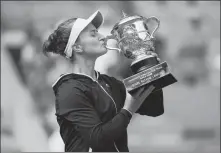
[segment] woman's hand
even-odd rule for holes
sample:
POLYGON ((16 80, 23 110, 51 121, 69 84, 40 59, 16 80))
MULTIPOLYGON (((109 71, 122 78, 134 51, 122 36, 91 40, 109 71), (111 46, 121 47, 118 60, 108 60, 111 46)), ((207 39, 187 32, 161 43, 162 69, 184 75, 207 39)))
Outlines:
POLYGON ((147 55, 151 55, 157 58, 157 61, 160 62, 161 61, 157 53, 156 53, 152 51, 148 51, 147 54, 147 55))
POLYGON ((139 88, 135 90, 130 93, 127 92, 125 103, 123 108, 131 112, 132 114, 136 112, 140 107, 142 103, 143 103, 147 96, 148 96, 152 93, 151 92, 156 88, 152 85, 148 86, 144 86, 139 88))

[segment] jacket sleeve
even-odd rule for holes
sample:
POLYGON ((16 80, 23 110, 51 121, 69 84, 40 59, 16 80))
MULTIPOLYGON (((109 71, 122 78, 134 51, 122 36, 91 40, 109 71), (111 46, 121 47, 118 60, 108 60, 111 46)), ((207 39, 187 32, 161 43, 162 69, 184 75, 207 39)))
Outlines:
POLYGON ((99 148, 99 146, 103 146, 108 143, 113 143, 113 140, 118 138, 121 134, 127 127, 129 123, 132 116, 130 115, 128 111, 123 109, 115 116, 108 122, 102 122, 99 117, 89 98, 88 98, 83 90, 77 87, 71 87, 60 90, 59 95, 59 109, 57 115, 64 117, 68 121, 73 124, 77 131, 79 131, 83 137, 89 144, 92 149, 99 148))

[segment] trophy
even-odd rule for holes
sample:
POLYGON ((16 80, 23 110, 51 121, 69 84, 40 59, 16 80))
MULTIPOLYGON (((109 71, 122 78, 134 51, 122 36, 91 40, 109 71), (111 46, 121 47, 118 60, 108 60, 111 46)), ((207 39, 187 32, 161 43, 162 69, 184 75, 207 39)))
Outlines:
POLYGON ((155 42, 154 33, 158 30, 160 23, 159 19, 153 16, 148 18, 141 16, 137 15, 133 16, 129 16, 122 11, 123 16, 118 23, 115 24, 111 32, 111 35, 106 37, 106 43, 110 39, 115 39, 119 48, 115 48, 106 46, 107 49, 112 50, 117 50, 123 53, 127 58, 132 59, 132 63, 131 63, 130 67, 134 75, 122 80, 128 92, 131 92, 140 87, 146 85, 150 85, 154 86, 154 90, 152 92, 156 91, 174 83, 177 82, 176 78, 171 74, 167 63, 165 62, 159 63, 156 57, 150 54, 150 53, 155 51, 154 42, 155 42), (149 29, 148 25, 151 21, 155 21, 156 26, 152 32, 149 29))

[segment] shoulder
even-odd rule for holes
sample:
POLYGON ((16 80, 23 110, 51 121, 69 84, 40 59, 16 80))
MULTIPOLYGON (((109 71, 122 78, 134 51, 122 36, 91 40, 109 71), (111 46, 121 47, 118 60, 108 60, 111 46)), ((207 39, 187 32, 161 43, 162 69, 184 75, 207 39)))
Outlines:
POLYGON ((58 93, 63 95, 63 94, 67 95, 65 94, 70 94, 77 91, 81 92, 85 92, 87 89, 87 88, 81 80, 77 78, 72 74, 71 73, 69 74, 61 75, 52 86, 53 89, 56 96, 57 96, 58 93))
POLYGON ((89 107, 90 105, 90 99, 87 95, 86 92, 88 89, 81 79, 77 79, 70 74, 62 76, 54 85, 53 88, 55 96, 56 108, 56 114, 59 115, 63 115, 75 110, 76 109, 80 108, 89 107))

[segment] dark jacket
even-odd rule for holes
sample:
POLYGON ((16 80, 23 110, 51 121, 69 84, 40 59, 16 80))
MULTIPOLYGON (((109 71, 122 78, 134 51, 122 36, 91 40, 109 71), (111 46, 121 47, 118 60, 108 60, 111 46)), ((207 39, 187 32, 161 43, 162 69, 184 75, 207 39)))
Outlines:
MULTIPOLYGON (((79 74, 69 74, 61 76, 53 86, 56 99, 56 114, 58 123, 60 126, 60 133, 65 145, 65 151, 70 152, 88 152, 90 147, 93 152, 128 152, 127 133, 127 127, 132 116, 128 111, 123 108, 126 96, 126 91, 123 83, 115 78, 97 72, 97 81, 87 76, 79 74)), ((157 116, 163 114, 163 96, 162 91, 159 91, 161 96, 157 96, 153 93, 149 96, 141 106, 141 108, 136 112, 142 115, 157 116)))

